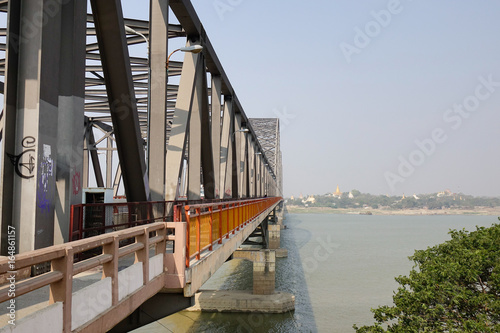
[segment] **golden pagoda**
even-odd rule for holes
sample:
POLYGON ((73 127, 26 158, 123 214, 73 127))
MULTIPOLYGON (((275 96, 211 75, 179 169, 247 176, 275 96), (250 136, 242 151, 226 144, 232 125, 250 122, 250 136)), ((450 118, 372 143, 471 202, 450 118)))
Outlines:
POLYGON ((333 193, 333 196, 338 196, 339 198, 342 194, 342 192, 340 192, 339 187, 337 184, 336 192, 333 193))

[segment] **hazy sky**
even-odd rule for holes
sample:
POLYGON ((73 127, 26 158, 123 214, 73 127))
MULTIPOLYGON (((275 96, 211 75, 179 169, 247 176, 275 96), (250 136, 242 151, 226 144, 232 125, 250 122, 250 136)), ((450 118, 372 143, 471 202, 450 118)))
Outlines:
POLYGON ((318 194, 334 191, 338 183, 342 191, 357 189, 363 192, 393 195, 434 192, 446 189, 467 194, 500 196, 500 178, 498 174, 500 163, 500 19, 500 1, 432 1, 428 0, 374 1, 337 0, 333 1, 194 0, 193 4, 243 106, 248 117, 280 117, 285 195, 318 194))
MULTIPOLYGON (((248 117, 281 117, 281 146, 283 157, 285 195, 318 194, 334 191, 338 183, 342 191, 357 189, 363 192, 394 195, 435 192, 446 189, 476 195, 500 196, 500 111, 500 2, 480 0, 406 0, 362 1, 343 0, 289 1, 239 0, 192 0, 197 12, 248 117)), ((125 16, 147 19, 149 1, 123 0, 125 16)))

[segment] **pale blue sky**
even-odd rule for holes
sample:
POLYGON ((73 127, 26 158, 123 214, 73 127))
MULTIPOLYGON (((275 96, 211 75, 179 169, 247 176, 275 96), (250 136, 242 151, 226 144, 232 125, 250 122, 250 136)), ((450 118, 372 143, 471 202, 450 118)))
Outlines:
MULTIPOLYGON (((500 2, 481 0, 472 1, 390 0, 379 1, 325 0, 318 1, 208 0, 192 0, 197 12, 248 117, 281 117, 281 139, 283 158, 285 195, 318 194, 334 191, 338 183, 342 191, 357 189, 363 192, 394 195, 435 192, 446 189, 476 195, 500 196, 500 178, 498 174, 500 163, 500 86, 494 83, 500 81, 500 2), (453 113, 453 107, 467 102, 474 112, 453 113), (432 146, 427 145, 434 130, 442 131, 432 146), (420 149, 416 142, 428 142, 420 149), (356 52, 346 56, 354 47, 356 52)), ((147 19, 149 1, 123 0, 124 16, 147 19)), ((174 49, 182 40, 169 45, 174 49)))
POLYGON ((500 196, 500 178, 498 172, 500 161, 500 86, 484 85, 478 78, 500 83, 500 3, 492 1, 432 1, 428 0, 374 1, 330 1, 194 0, 193 4, 244 108, 249 117, 282 117, 282 142, 285 195, 320 194, 335 190, 337 183, 342 190, 358 189, 363 192, 386 194, 425 193, 448 189, 475 195, 500 196), (347 44, 359 46, 348 62, 341 48, 347 44), (369 45, 362 45, 359 35, 356 45, 355 38, 359 30, 371 35, 369 45), (464 103, 471 110, 458 113, 447 110, 464 103), (435 129, 442 129, 433 147, 428 143, 435 129), (384 26, 377 22, 371 11, 378 13, 384 26), (427 142, 427 146, 420 149, 414 141, 427 142), (379 13, 383 10, 390 14, 390 18, 379 13))

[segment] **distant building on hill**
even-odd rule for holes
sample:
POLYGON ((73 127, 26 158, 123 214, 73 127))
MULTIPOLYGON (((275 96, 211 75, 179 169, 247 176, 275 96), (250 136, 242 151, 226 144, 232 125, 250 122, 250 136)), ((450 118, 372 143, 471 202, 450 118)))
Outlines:
POLYGON ((316 200, 311 194, 306 200, 302 200, 303 203, 315 203, 316 201, 316 200))

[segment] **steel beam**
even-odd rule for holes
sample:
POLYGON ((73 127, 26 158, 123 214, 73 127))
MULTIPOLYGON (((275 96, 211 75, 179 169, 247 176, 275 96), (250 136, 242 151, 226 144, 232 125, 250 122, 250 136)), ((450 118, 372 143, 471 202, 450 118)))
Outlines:
MULTIPOLYGON (((185 53, 183 68, 180 80, 174 115, 172 121, 170 135, 167 148, 165 186, 165 200, 169 201, 178 199, 178 191, 186 145, 187 133, 194 90, 197 64, 201 55, 190 53, 185 53)), ((188 46, 193 44, 188 41, 188 46)))
MULTIPOLYGON (((200 105, 199 106, 201 122, 201 155, 204 192, 204 199, 215 199, 215 190, 216 186, 215 181, 215 176, 213 152, 214 147, 212 143, 211 128, 211 121, 209 111, 208 89, 207 80, 207 74, 205 70, 205 61, 200 63, 199 76, 200 83, 196 85, 201 91, 201 98, 199 101, 200 105)), ((217 146, 220 150, 220 145, 217 146)))
POLYGON ((254 140, 252 140, 249 136, 249 197, 254 198, 255 196, 255 181, 256 177, 255 162, 255 147, 254 140))
POLYGON ((96 180, 97 187, 101 187, 104 188, 104 181, 101 168, 100 163, 98 156, 97 148, 95 144, 95 139, 93 131, 93 127, 91 124, 89 131, 87 132, 88 134, 88 147, 93 167, 94 171, 95 180, 96 180))
POLYGON ((149 99, 150 101, 148 126, 149 130, 148 135, 148 168, 152 201, 160 201, 165 199, 165 177, 166 155, 166 134, 167 128, 166 124, 167 112, 167 83, 168 79, 165 64, 167 59, 168 41, 168 0, 150 0, 150 36, 149 40, 150 74, 150 84, 149 99))
MULTIPOLYGON (((8 255, 8 242, 7 242, 9 226, 13 226, 14 182, 16 176, 14 164, 6 157, 6 152, 14 152, 16 145, 16 122, 18 103, 17 99, 18 89, 19 55, 19 39, 7 38, 5 58, 6 65, 5 68, 4 105, 3 117, 0 122, 0 127, 3 132, 2 149, 3 157, 0 159, 1 163, 0 178, 1 176, 0 196, 2 209, 1 216, 1 237, 0 242, 2 255, 8 255)), ((9 1, 8 6, 7 35, 20 36, 21 8, 21 1, 9 1)))
POLYGON ((220 76, 216 75, 212 75, 211 92, 211 135, 213 160, 214 184, 215 184, 214 191, 215 198, 220 198, 224 188, 220 186, 221 148, 221 89, 222 81, 220 76))
POLYGON ((243 133, 243 141, 242 154, 243 158, 242 162, 243 172, 243 179, 242 177, 243 183, 242 187, 243 193, 243 197, 248 198, 249 196, 249 144, 250 136, 245 133, 243 133))
POLYGON ((243 198, 243 192, 244 160, 244 156, 245 150, 244 143, 245 139, 241 137, 245 135, 242 131, 241 120, 241 114, 236 114, 234 124, 234 131, 232 134, 234 142, 235 150, 235 174, 237 181, 237 186, 232 186, 237 189, 237 194, 236 198, 243 198))
POLYGON ((84 134, 85 130, 84 125, 85 63, 85 40, 87 3, 82 1, 74 0, 63 2, 62 7, 61 24, 63 33, 61 35, 61 57, 60 66, 58 111, 57 150, 56 190, 55 211, 54 244, 67 242, 69 237, 69 226, 71 205, 82 203, 83 146, 84 134))
POLYGON ((201 186, 202 142, 202 124, 203 92, 204 88, 203 81, 203 76, 205 75, 202 56, 198 56, 200 59, 197 64, 197 68, 195 76, 195 87, 192 98, 189 126, 189 139, 188 146, 189 150, 188 157, 188 191, 187 196, 188 200, 197 200, 201 199, 201 186))
POLYGON ((6 90, 15 89, 12 85, 17 85, 16 97, 17 103, 12 104, 10 92, 7 92, 6 122, 9 122, 14 110, 16 117, 16 124, 6 132, 5 138, 9 143, 5 150, 14 166, 13 170, 9 167, 4 172, 4 177, 14 178, 7 181, 7 186, 13 185, 10 189, 5 187, 1 197, 12 196, 12 207, 2 207, 6 214, 11 216, 11 221, 3 220, 2 224, 11 222, 16 229, 18 252, 24 252, 52 245, 54 240, 54 218, 57 160, 57 136, 60 56, 61 36, 61 4, 48 1, 18 1, 10 3, 9 28, 17 25, 18 36, 14 33, 14 29, 10 30, 8 39, 9 49, 16 48, 19 53, 11 52, 7 57, 8 70, 16 71, 17 80, 7 74, 6 90), (15 139, 13 151, 11 138, 15 139), (19 27, 20 22, 24 23, 19 27))
POLYGON ((233 146, 232 133, 234 133, 233 115, 232 108, 232 99, 224 95, 224 104, 221 139, 220 152, 220 190, 221 188, 220 198, 231 198, 233 194, 232 182, 233 168, 233 146))
POLYGON ((106 148, 107 146, 106 155, 106 188, 112 188, 113 182, 112 176, 113 156, 113 143, 112 139, 110 135, 108 135, 106 139, 106 148))
POLYGON ((102 1, 96 0, 91 0, 92 9, 97 39, 101 56, 104 76, 119 158, 122 169, 123 182, 127 201, 147 201, 150 196, 144 154, 144 147, 140 129, 132 76, 121 5, 121 1, 117 0, 102 1))

